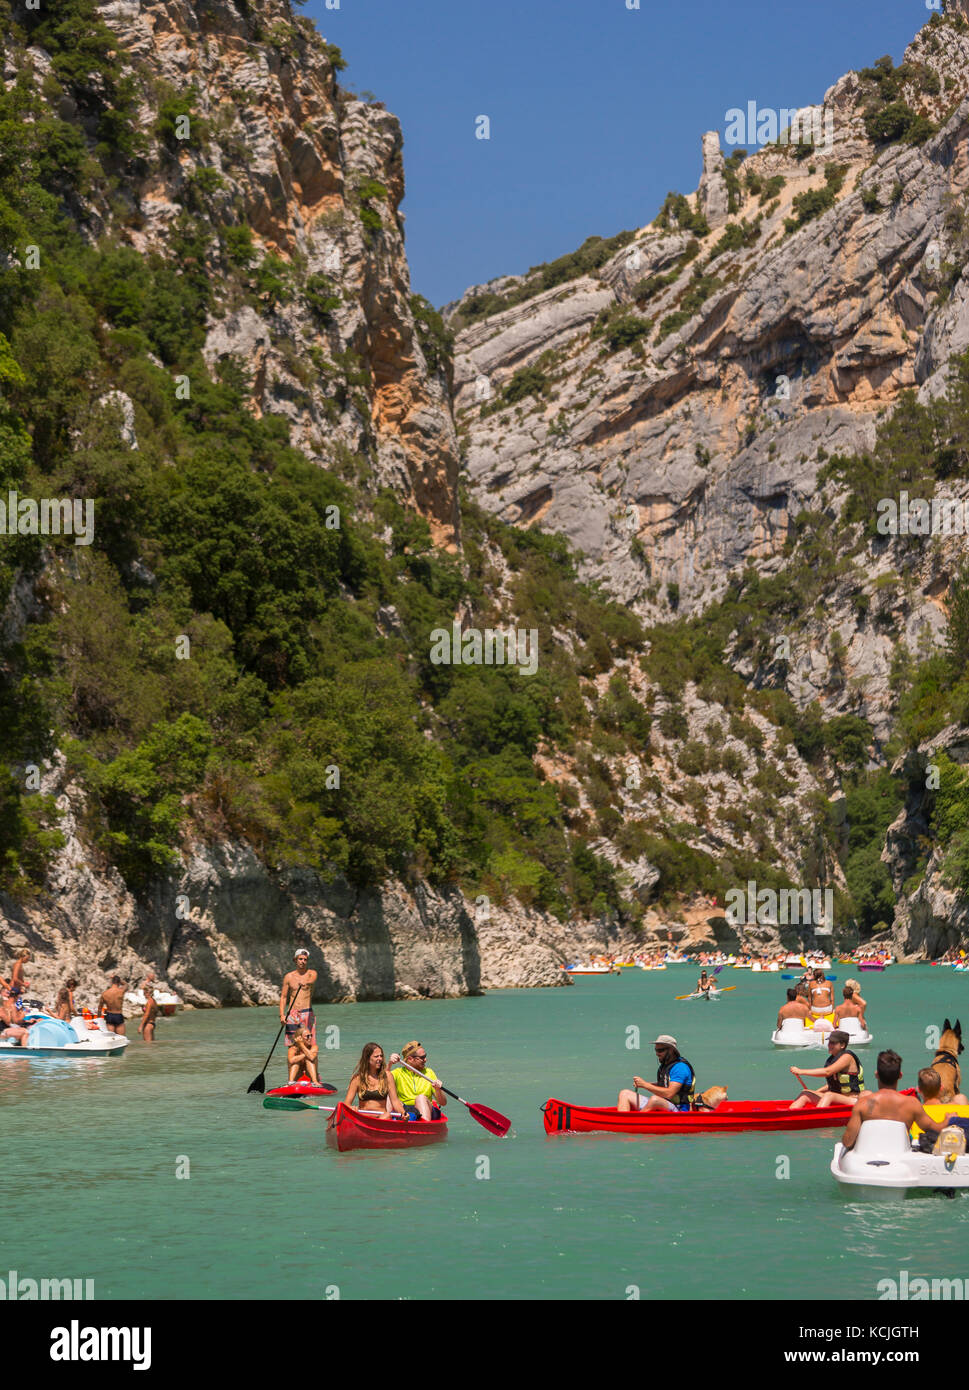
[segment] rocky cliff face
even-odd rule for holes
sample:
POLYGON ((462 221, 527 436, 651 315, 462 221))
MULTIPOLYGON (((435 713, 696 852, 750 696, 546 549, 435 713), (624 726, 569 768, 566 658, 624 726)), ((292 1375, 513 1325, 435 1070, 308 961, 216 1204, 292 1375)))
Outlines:
MULTIPOLYGON (((444 329, 410 293, 399 206, 404 190, 400 127, 380 104, 356 100, 336 85, 340 54, 280 0, 259 5, 116 2, 99 7, 134 91, 143 155, 110 197, 90 192, 72 211, 85 236, 168 257, 189 238, 213 290, 202 355, 211 371, 244 373, 252 414, 283 417, 293 446, 371 495, 384 486, 428 519, 436 546, 462 553, 457 496, 461 452, 477 501, 516 525, 563 533, 584 553, 583 570, 650 623, 712 611, 740 573, 782 577, 806 513, 839 514, 846 496, 828 460, 865 449, 907 388, 928 403, 943 391, 952 357, 969 347, 969 241, 961 211, 969 185, 969 32, 949 18, 934 20, 912 43, 903 66, 847 75, 795 123, 819 134, 814 148, 782 140, 737 161, 711 132, 703 136, 703 179, 692 198, 670 197, 654 224, 582 249, 581 270, 502 277, 470 291, 445 312, 459 333, 452 381, 444 329)), ((360 891, 340 877, 271 867, 239 838, 184 838, 178 869, 137 896, 90 846, 83 793, 59 755, 47 764, 43 791, 60 799, 64 842, 40 899, 0 899, 0 950, 34 949, 33 980, 43 994, 71 971, 86 981, 155 969, 195 1005, 271 1003, 296 942, 310 947, 324 1000, 461 995, 490 987, 565 984, 560 965, 580 954, 641 944, 796 946, 802 933, 759 926, 737 931, 697 879, 714 865, 731 883, 767 866, 789 882, 847 886, 831 845, 846 837, 836 763, 806 758, 769 703, 746 702, 747 694, 786 691, 795 707, 863 715, 871 724, 873 760, 894 727, 893 665, 900 648, 937 650, 963 542, 949 536, 917 553, 891 538, 866 546, 860 522, 837 555, 838 572, 821 599, 786 610, 753 647, 736 628, 722 646, 729 673, 701 663, 679 691, 656 660, 620 657, 588 638, 579 693, 585 733, 567 748, 544 742, 534 760, 603 864, 612 866, 640 921, 560 921, 514 903, 469 903, 456 888, 430 889, 417 874, 360 891), (673 879, 681 901, 658 909, 655 894, 673 879), (781 659, 769 649, 779 637, 793 649, 781 659)), ((903 903, 895 928, 902 951, 937 950, 965 925, 935 856, 915 888, 910 882, 932 808, 913 785, 909 805, 889 833, 885 859, 903 903)), ((56 90, 50 56, 36 42, 4 66, 8 91, 22 71, 92 138, 70 96, 56 90)), ((484 609, 512 621, 522 596, 498 547, 483 541, 484 609)), ((15 642, 43 608, 32 585, 17 578, 4 617, 4 640, 15 642)), ((131 399, 109 390, 123 444, 138 447, 131 399)), ((556 628, 543 635, 579 663, 577 634, 556 628)), ((377 621, 394 630, 400 614, 381 608, 377 621)), ((948 494, 961 499, 969 488, 951 476, 948 494)))
MULTIPOLYGON (((792 143, 766 146, 730 168, 715 132, 703 136, 704 170, 697 196, 640 231, 599 270, 467 323, 466 309, 483 289, 507 293, 509 281, 472 289, 447 311, 458 332, 455 377, 456 414, 476 497, 505 520, 562 532, 585 554, 585 570, 651 622, 703 610, 745 566, 777 575, 796 516, 817 501, 819 468, 830 455, 860 452, 872 444, 876 423, 909 387, 926 400, 941 389, 951 357, 969 342, 964 247, 953 214, 969 189, 969 34, 945 22, 924 28, 906 51, 903 77, 893 98, 941 128, 921 144, 881 143, 868 135, 876 80, 848 73, 826 93, 822 106, 798 115, 823 141, 808 153, 792 143), (952 294, 937 294, 945 264, 956 265, 952 294), (811 203, 828 209, 796 228, 811 203)), ((850 623, 846 674, 854 689, 863 684, 861 711, 884 729, 891 643, 850 623)), ((827 616, 817 631, 805 632, 788 690, 802 706, 831 686, 827 616)), ((907 627, 938 626, 936 595, 923 595, 894 614, 907 627)))
MULTIPOLYGON (((291 442, 322 466, 342 468, 349 454, 367 461, 374 485, 388 485, 429 519, 437 542, 453 546, 457 536, 457 456, 445 377, 425 360, 412 309, 399 205, 404 193, 401 131, 397 120, 381 106, 350 97, 337 86, 339 53, 283 0, 270 0, 256 11, 221 0, 195 7, 175 0, 116 0, 99 8, 139 94, 137 125, 150 138, 172 99, 189 107, 187 123, 157 145, 142 179, 125 180, 123 220, 115 208, 91 205, 81 210, 92 237, 109 229, 140 252, 168 253, 173 231, 190 209, 207 221, 251 231, 253 266, 277 256, 292 291, 279 297, 265 291, 259 310, 235 302, 225 250, 213 237, 206 252, 206 270, 220 287, 203 354, 211 367, 232 358, 252 379, 252 409, 288 418, 291 442)), ((26 53, 41 79, 51 70, 48 55, 34 45, 26 53)))

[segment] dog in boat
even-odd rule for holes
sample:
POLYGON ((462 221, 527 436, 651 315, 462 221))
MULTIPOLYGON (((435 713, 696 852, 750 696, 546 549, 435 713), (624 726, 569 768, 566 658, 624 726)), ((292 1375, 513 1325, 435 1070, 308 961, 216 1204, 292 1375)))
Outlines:
POLYGON ((716 1110, 719 1105, 727 1099, 727 1088, 722 1086, 714 1086, 701 1093, 696 1102, 695 1106, 696 1110, 716 1110))
POLYGON ((932 1066, 940 1075, 942 1082, 939 1099, 941 1103, 950 1102, 956 1094, 961 1091, 961 1069, 958 1059, 963 1050, 961 1023, 958 1019, 953 1025, 946 1017, 932 1066))

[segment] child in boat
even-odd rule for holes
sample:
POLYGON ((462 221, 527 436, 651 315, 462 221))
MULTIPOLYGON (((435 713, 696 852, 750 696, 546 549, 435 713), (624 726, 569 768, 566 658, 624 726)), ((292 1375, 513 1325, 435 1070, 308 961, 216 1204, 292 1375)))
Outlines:
POLYGON ((357 1068, 350 1082, 344 1102, 347 1106, 356 1105, 356 1109, 395 1115, 405 1121, 407 1117, 399 1098, 394 1077, 386 1065, 382 1048, 378 1044, 370 1042, 364 1046, 357 1068))
MULTIPOLYGON (((942 1080, 941 1075, 932 1067, 921 1069, 918 1075, 918 1087, 921 1097, 923 1106, 941 1104, 940 1095, 942 1080)), ((951 1101, 944 1104, 959 1105, 969 1105, 965 1094, 959 1093, 953 1096, 951 1101)))

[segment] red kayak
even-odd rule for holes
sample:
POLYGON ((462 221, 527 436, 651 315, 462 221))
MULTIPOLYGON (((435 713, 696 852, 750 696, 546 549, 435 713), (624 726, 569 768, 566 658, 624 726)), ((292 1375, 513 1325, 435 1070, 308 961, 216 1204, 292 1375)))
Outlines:
POLYGON ((695 1111, 675 1112, 659 1111, 621 1112, 614 1108, 596 1108, 573 1105, 556 1099, 549 1099, 543 1108, 545 1129, 548 1134, 571 1132, 599 1132, 647 1135, 780 1130, 795 1131, 844 1126, 850 1117, 853 1107, 840 1105, 819 1109, 815 1106, 791 1111, 789 1100, 725 1101, 714 1111, 695 1111))
POLYGON ((313 1096, 331 1095, 336 1093, 336 1088, 323 1082, 318 1085, 311 1082, 304 1078, 296 1082, 270 1089, 266 1094, 272 1096, 303 1098, 313 1096))
POLYGON ((359 1111, 339 1102, 327 1124, 326 1143, 342 1152, 363 1148, 410 1148, 444 1140, 447 1136, 447 1117, 438 1120, 424 1121, 403 1120, 382 1116, 377 1112, 359 1111))

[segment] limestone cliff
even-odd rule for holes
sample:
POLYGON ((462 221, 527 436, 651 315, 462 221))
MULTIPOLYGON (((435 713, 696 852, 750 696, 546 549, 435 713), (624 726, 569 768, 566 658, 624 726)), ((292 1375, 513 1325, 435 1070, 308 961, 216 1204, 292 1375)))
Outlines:
MULTIPOLYGON (((97 11, 116 36, 118 53, 137 95, 137 123, 152 153, 121 188, 122 209, 93 202, 77 211, 91 237, 110 231, 140 252, 170 255, 174 232, 188 215, 200 218, 206 230, 205 270, 218 290, 204 353, 210 366, 233 358, 252 378, 252 409, 286 416, 292 443, 321 465, 340 468, 347 455, 360 455, 373 469, 373 485, 388 485, 428 517, 437 541, 453 546, 457 535, 457 458, 445 375, 425 358, 412 310, 400 204, 405 190, 399 122, 379 104, 358 100, 337 86, 340 54, 283 0, 268 0, 254 9, 226 0, 207 0, 198 7, 175 0, 112 0, 97 11), (214 228, 237 230, 241 259, 276 270, 289 284, 285 294, 263 291, 259 310, 240 302, 224 237, 213 236, 214 228), (156 139, 160 125, 174 109, 188 118, 163 138, 156 139)), ((49 55, 32 43, 25 52, 40 82, 50 73, 49 55)), ((16 78, 12 67, 3 76, 8 89, 16 78)))
MULTIPOLYGON (((507 520, 564 533, 585 555, 585 569, 651 622, 701 611, 749 564, 764 576, 780 573, 795 517, 815 502, 823 460, 870 447, 877 422, 908 387, 927 400, 941 389, 950 358, 969 343, 969 290, 959 208, 969 189, 969 33, 947 21, 925 27, 907 50, 895 99, 940 129, 917 145, 872 140, 865 117, 878 83, 853 72, 840 79, 802 123, 821 137, 816 147, 782 142, 763 147, 727 169, 716 132, 703 135, 704 172, 697 195, 642 229, 599 269, 503 309, 467 317, 483 289, 506 295, 520 280, 473 288, 446 311, 458 331, 454 404, 477 499, 507 520), (949 265, 955 284, 943 296, 936 293, 949 265), (813 206, 825 209, 795 226, 813 206)), ((846 678, 864 684, 862 712, 884 728, 891 644, 851 623, 846 678)), ((802 705, 828 687, 827 617, 820 630, 806 635, 788 691, 802 705)), ((938 625, 938 606, 925 595, 896 608, 893 617, 908 628, 938 625)))

